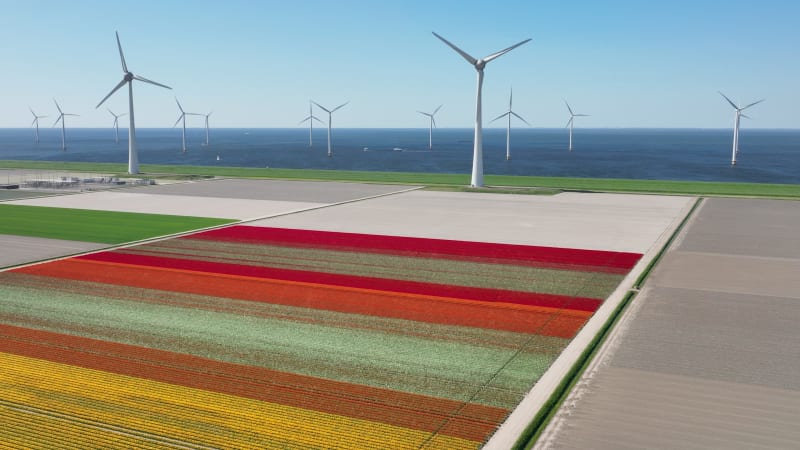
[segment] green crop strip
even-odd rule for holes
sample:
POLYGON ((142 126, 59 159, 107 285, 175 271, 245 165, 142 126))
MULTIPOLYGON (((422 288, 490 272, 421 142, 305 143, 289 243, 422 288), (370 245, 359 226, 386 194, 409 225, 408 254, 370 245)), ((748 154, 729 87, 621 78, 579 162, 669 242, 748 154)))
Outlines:
POLYGON ((0 234, 4 234, 113 244, 117 244, 231 223, 236 220, 196 217, 148 214, 30 206, 20 205, 0 204, 0 234))
MULTIPOLYGON (((777 184, 619 179, 516 176, 495 175, 487 174, 485 180, 490 192, 504 192, 524 188, 546 189, 542 192, 526 192, 531 193, 553 193, 546 190, 566 190, 694 195, 790 198, 800 198, 800 184, 777 184)), ((173 177, 209 177, 213 176, 302 180, 316 180, 400 184, 413 184, 431 186, 450 186, 454 190, 469 184, 469 174, 459 174, 324 170, 201 166, 155 165, 141 165, 143 173, 137 176, 146 178, 173 177)), ((38 170, 81 171, 125 175, 126 166, 122 164, 102 163, 75 163, 32 161, 0 161, 0 168, 12 168, 38 170)))

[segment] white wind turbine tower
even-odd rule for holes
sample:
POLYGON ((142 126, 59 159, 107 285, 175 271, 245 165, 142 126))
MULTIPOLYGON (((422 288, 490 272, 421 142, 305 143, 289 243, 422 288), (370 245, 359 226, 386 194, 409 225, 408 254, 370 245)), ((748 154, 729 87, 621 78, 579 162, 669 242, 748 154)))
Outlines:
POLYGON ((60 121, 62 126, 62 150, 64 151, 66 150, 65 139, 65 116, 80 116, 76 114, 64 113, 57 102, 54 97, 54 102, 58 110, 59 114, 57 119, 52 126, 55 127, 60 121))
POLYGON ((333 109, 329 110, 316 102, 312 101, 312 103, 316 105, 320 108, 327 112, 329 117, 328 124, 328 131, 327 135, 328 141, 328 147, 327 156, 330 157, 332 156, 331 141, 331 131, 332 113, 343 107, 349 103, 349 101, 342 104, 333 109))
POLYGON ((124 116, 126 114, 124 113, 118 115, 113 112, 109 109, 107 108, 108 112, 114 117, 113 125, 112 125, 115 130, 115 143, 119 143, 118 131, 119 125, 118 120, 119 118, 124 116))
POLYGON ((735 116, 733 136, 733 141, 731 165, 736 165, 736 157, 738 156, 739 146, 739 136, 740 118, 743 116, 742 111, 764 101, 764 99, 751 103, 743 107, 738 106, 726 96, 721 92, 719 92, 728 102, 735 110, 735 116))
POLYGON ((510 160, 510 139, 511 119, 512 115, 523 121, 525 123, 530 126, 531 125, 527 121, 512 110, 513 88, 510 93, 508 111, 494 119, 490 123, 500 119, 507 116, 508 117, 507 128, 507 145, 506 160, 510 160))
POLYGON ((133 74, 128 70, 119 39, 118 32, 115 32, 122 68, 124 74, 123 78, 98 104, 95 108, 99 108, 105 101, 125 84, 128 83, 129 99, 129 134, 128 138, 129 142, 129 150, 128 173, 133 174, 139 173, 138 155, 137 151, 135 133, 134 107, 133 96, 133 79, 165 88, 170 89, 170 87, 133 74))
POLYGON ((477 83, 476 106, 474 138, 474 145, 473 164, 471 182, 471 187, 479 187, 483 186, 483 166, 482 143, 482 108, 481 99, 484 69, 487 63, 524 44, 532 39, 527 39, 503 50, 489 55, 480 59, 475 58, 460 49, 439 35, 434 32, 433 34, 458 53, 468 62, 473 65, 477 72, 477 83))
POLYGON ((569 144, 568 149, 571 153, 572 149, 573 135, 574 117, 587 117, 590 115, 584 114, 575 114, 565 99, 564 102, 567 107, 570 115, 570 118, 565 126, 569 128, 569 144))
POLYGON ((203 115, 205 118, 205 133, 206 139, 205 146, 209 146, 209 118, 213 113, 213 111, 203 115))
POLYGON ((186 115, 194 115, 198 116, 203 115, 197 113, 185 112, 182 107, 177 98, 175 98, 176 103, 180 111, 180 115, 173 126, 173 128, 180 122, 182 121, 182 153, 186 153, 186 115))
POLYGON ((309 148, 313 147, 313 121, 315 120, 321 123, 325 123, 313 115, 313 102, 309 100, 309 114, 306 118, 299 122, 299 125, 307 121, 309 122, 309 148))
POLYGON ((32 127, 36 126, 35 127, 35 143, 39 144, 39 119, 48 117, 43 115, 37 115, 29 106, 29 109, 34 118, 31 124, 32 127))
POLYGON ((432 113, 428 113, 421 111, 416 111, 419 113, 426 116, 430 118, 429 133, 429 150, 432 150, 432 130, 436 125, 434 116, 440 109, 444 105, 439 105, 432 113))

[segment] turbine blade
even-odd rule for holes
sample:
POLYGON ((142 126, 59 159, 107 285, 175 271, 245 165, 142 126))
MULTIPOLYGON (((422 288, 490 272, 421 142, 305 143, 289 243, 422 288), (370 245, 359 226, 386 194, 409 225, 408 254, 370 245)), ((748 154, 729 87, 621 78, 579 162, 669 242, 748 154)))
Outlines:
POLYGON ((732 101, 726 96, 722 93, 723 92, 718 91, 719 94, 724 97, 733 108, 739 110, 739 107, 732 101))
POLYGON ((298 125, 306 122, 312 120, 312 117, 310 116, 308 117, 307 117, 299 122, 298 121, 298 125))
POLYGON ((511 112, 507 112, 505 113, 504 113, 490 121, 490 123, 491 123, 504 117, 508 116, 510 113, 511 112))
POLYGON ((100 107, 107 99, 123 86, 126 82, 124 78, 112 89, 113 90, 109 93, 97 104, 96 109, 100 107))
POLYGON ((417 112, 423 115, 430 117, 432 117, 432 114, 431 114, 424 112, 418 110, 417 112))
POLYGON ((443 104, 440 105, 435 109, 431 115, 434 115, 442 108, 443 104))
POLYGON ((172 88, 166 85, 150 80, 140 76, 134 75, 134 79, 147 83, 151 84, 171 90, 172 88))
POLYGON ((510 112, 512 108, 513 96, 513 87, 510 91, 509 104, 509 110, 510 112))
POLYGON ((326 112, 331 113, 331 111, 314 101, 312 100, 311 102, 315 105, 317 106, 326 112))
POLYGON ((53 99, 58 111, 59 111, 60 114, 64 114, 63 113, 60 107, 55 98, 53 99))
POLYGON ((184 114, 181 114, 176 121, 173 126, 174 129, 180 121, 184 118, 184 114))
POLYGON ((487 63, 518 47, 532 40, 529 38, 512 46, 483 58, 483 60, 487 63))
POLYGON ((574 119, 574 117, 570 117, 570 118, 567 123, 566 122, 565 128, 568 128, 573 121, 574 119))
POLYGON ((115 31, 117 43, 121 61, 122 67, 124 73, 128 73, 128 71, 123 52, 120 41, 119 36, 117 31, 115 31))
POLYGON ((473 57, 456 46, 441 36, 434 32, 431 33, 462 56, 466 60, 471 64, 474 65, 477 63, 477 59, 473 57))
POLYGON ((432 123, 434 128, 438 128, 437 124, 436 123, 435 119, 432 115, 431 118, 431 123, 432 123))
POLYGON ((572 110, 570 106, 566 100, 564 100, 565 104, 568 109, 569 112, 571 116, 575 116, 575 115, 572 110))
POLYGON ((528 122, 522 117, 516 113, 512 111, 510 113, 516 117, 521 120, 528 125, 530 126, 532 125, 528 122))
POLYGON ((38 117, 36 115, 30 106, 29 105, 29 109, 31 113, 34 117, 38 117))
POLYGON ((765 101, 765 99, 761 99, 761 100, 754 102, 740 109, 744 110, 753 106, 764 101, 765 101))
POLYGON ((176 103, 179 108, 180 112, 181 110, 182 115, 182 117, 185 113, 182 107, 177 98, 176 96, 175 99, 176 103))
POLYGON ((32 121, 30 126, 32 127, 38 120, 38 118, 34 116, 34 117, 33 121, 32 121))
POLYGON ((59 115, 59 116, 52 126, 51 128, 56 126, 63 118, 63 114, 61 115, 59 115))
POLYGON ((587 117, 591 115, 586 114, 576 114, 573 116, 578 117, 587 117))
POLYGON ((741 114, 741 117, 748 119, 751 119, 752 121, 752 118, 744 114, 741 114))
POLYGON ((332 113, 348 104, 350 102, 348 101, 338 106, 330 111, 330 113, 332 113))

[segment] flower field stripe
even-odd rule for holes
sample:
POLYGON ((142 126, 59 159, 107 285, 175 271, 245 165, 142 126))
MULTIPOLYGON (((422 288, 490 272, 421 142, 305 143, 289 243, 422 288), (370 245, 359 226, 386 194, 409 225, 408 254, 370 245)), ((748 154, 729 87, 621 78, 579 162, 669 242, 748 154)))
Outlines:
POLYGON ((192 239, 172 239, 125 249, 125 253, 132 254, 254 266, 366 276, 474 287, 491 288, 572 296, 580 292, 583 297, 605 298, 612 292, 623 278, 621 274, 547 268, 501 263, 489 264, 477 261, 449 260, 444 264, 442 258, 427 258, 408 255, 402 256, 359 252, 246 244, 192 239))
POLYGON ((363 314, 442 324, 478 327, 526 333, 542 333, 546 330, 552 330, 552 336, 571 338, 590 316, 590 312, 579 310, 561 310, 553 308, 486 302, 329 286, 324 286, 228 275, 201 273, 171 269, 136 266, 73 258, 44 264, 15 269, 15 273, 88 281, 118 285, 232 298, 308 308, 318 308, 348 313, 363 314))
MULTIPOLYGON (((61 293, 79 296, 95 296, 101 291, 103 298, 182 308, 195 309, 259 318, 282 320, 306 324, 314 324, 429 339, 442 340, 473 345, 482 345, 499 348, 516 348, 531 340, 531 334, 484 328, 457 326, 368 315, 337 312, 324 309, 295 307, 263 302, 126 286, 110 289, 107 284, 50 277, 44 277, 4 271, 0 276, 0 285, 6 285, 5 291, 12 287, 26 288, 30 292, 45 291, 57 298, 61 293)), ((565 343, 563 339, 537 335, 536 339, 543 349, 561 348, 565 343), (555 348, 551 342, 558 342, 555 348)), ((541 309, 543 313, 554 313, 557 311, 541 309)))
POLYGON ((558 265, 602 267, 630 270, 640 258, 640 254, 635 253, 506 244, 395 236, 372 235, 353 233, 262 227, 240 225, 193 234, 192 239, 206 239, 224 241, 258 243, 268 243, 321 248, 330 248, 368 252, 382 252, 392 254, 424 254, 432 257, 438 255, 452 259, 459 257, 469 258, 486 257, 490 260, 498 259, 537 263, 548 263, 558 265))
POLYGON ((462 401, 467 401, 501 369, 506 369, 502 387, 506 392, 490 405, 508 408, 543 371, 563 347, 564 340, 530 336, 538 345, 530 346, 523 342, 517 349, 426 339, 346 328, 304 324, 127 301, 114 300, 101 296, 56 295, 9 287, 0 305, 2 322, 21 326, 191 354, 233 363, 256 365, 270 369, 462 401), (506 365, 512 357, 519 361, 510 367, 506 365))
POLYGON ((364 289, 471 300, 483 302, 495 302, 555 308, 563 308, 568 305, 570 309, 594 312, 602 302, 602 299, 525 292, 497 289, 475 288, 434 283, 427 283, 390 279, 282 269, 235 264, 227 264, 172 258, 165 258, 130 254, 119 251, 97 253, 79 256, 75 259, 170 269, 177 269, 215 274, 233 275, 266 279, 332 286, 348 287, 364 289))
POLYGON ((158 436, 72 417, 68 415, 54 413, 0 400, 0 448, 80 449, 93 448, 135 448, 140 450, 172 448, 181 449, 200 447, 158 436))
POLYGON ((476 449, 481 442, 419 431, 366 420, 356 419, 161 382, 0 352, 0 390, 7 401, 125 427, 205 445, 229 448, 389 448, 397 449, 428 448, 476 449), (421 446, 430 440, 431 446, 421 446))
POLYGON ((488 437, 506 416, 509 411, 505 409, 448 400, 356 385, 227 363, 187 355, 36 330, 0 325, 0 352, 8 353, 185 386, 292 406, 431 432, 438 430, 442 433, 461 438, 482 441, 488 437))

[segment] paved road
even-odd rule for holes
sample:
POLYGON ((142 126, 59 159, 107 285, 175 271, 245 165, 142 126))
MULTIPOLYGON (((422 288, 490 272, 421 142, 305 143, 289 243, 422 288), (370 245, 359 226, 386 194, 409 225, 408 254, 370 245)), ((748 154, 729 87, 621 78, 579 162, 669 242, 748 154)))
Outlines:
POLYGON ((537 448, 602 449, 689 448, 798 448, 800 437, 800 336, 800 202, 740 199, 707 199, 662 261, 614 335, 591 366, 538 443, 537 448))

